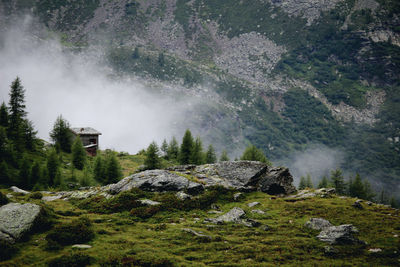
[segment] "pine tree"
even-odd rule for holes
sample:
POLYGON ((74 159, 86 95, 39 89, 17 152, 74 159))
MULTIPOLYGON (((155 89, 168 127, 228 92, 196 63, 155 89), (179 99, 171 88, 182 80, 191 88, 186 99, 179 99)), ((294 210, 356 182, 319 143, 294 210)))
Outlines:
POLYGON ((226 150, 223 150, 220 157, 219 161, 221 162, 225 161, 229 161, 230 160, 229 158, 226 150))
POLYGON ((311 176, 310 174, 307 174, 306 179, 306 187, 312 189, 310 188, 314 188, 312 181, 311 176))
POLYGON ((153 169, 159 169, 161 166, 161 162, 158 154, 159 152, 159 150, 157 144, 154 142, 152 142, 148 147, 146 151, 146 156, 144 164, 146 169, 150 170, 153 169))
POLYGON ((193 143, 192 151, 190 159, 190 162, 191 164, 200 165, 204 162, 204 158, 203 151, 202 142, 199 136, 195 140, 194 145, 193 143))
POLYGON ((25 148, 31 151, 35 150, 35 144, 37 131, 34 130, 33 123, 29 120, 25 119, 22 124, 23 138, 24 136, 25 144, 25 148))
POLYGON ((119 180, 122 176, 121 167, 114 153, 111 153, 111 154, 107 156, 106 165, 106 172, 105 174, 107 183, 109 184, 118 182, 119 180))
POLYGON ((0 166, 0 184, 3 185, 10 185, 11 181, 10 179, 10 175, 7 163, 5 161, 1 161, 0 166))
POLYGON ((105 172, 106 171, 105 167, 106 167, 102 156, 101 155, 97 155, 95 159, 94 168, 94 179, 101 183, 101 184, 105 184, 106 183, 106 179, 105 172))
POLYGON ((167 158, 170 160, 177 160, 178 158, 179 152, 179 148, 178 143, 175 137, 173 137, 170 142, 168 146, 167 154, 167 158))
MULTIPOLYGON (((56 152, 53 148, 49 153, 48 155, 47 162, 48 184, 46 185, 51 186, 52 186, 55 184, 56 176, 58 175, 59 165, 59 160, 56 152)), ((43 184, 43 185, 47 186, 44 184, 43 184)))
POLYGON ((42 173, 40 164, 38 162, 34 162, 31 169, 30 176, 30 185, 32 189, 41 179, 41 173, 42 173))
POLYGON ((70 125, 68 121, 63 118, 62 115, 59 115, 54 123, 52 131, 50 133, 51 140, 53 141, 55 145, 59 145, 62 150, 68 153, 71 152, 71 148, 73 137, 72 133, 70 129, 70 125))
POLYGON ((391 197, 389 205, 393 208, 398 208, 399 207, 398 203, 394 197, 391 197))
POLYGON ((191 133, 189 129, 187 129, 182 140, 182 142, 179 155, 179 163, 183 165, 191 163, 190 162, 193 146, 193 138, 191 133))
POLYGON ((318 188, 327 188, 328 186, 328 178, 325 176, 323 176, 318 185, 318 188))
POLYGON ((9 135, 8 133, 9 138, 13 140, 18 150, 22 152, 24 145, 22 126, 23 121, 26 115, 25 106, 25 91, 18 77, 12 82, 11 86, 9 106, 9 129, 8 127, 9 135))
POLYGON ((330 178, 335 189, 337 194, 338 194, 342 195, 346 193, 346 183, 344 182, 344 178, 340 169, 335 169, 337 170, 331 171, 331 176, 330 178))
POLYGON ((302 177, 301 175, 299 184, 298 189, 301 190, 305 189, 307 185, 306 179, 303 175, 302 177))
POLYGON ((86 152, 79 137, 77 137, 74 142, 72 146, 72 162, 75 168, 80 169, 78 170, 83 170, 85 164, 86 158, 86 152))
POLYGON ((266 157, 262 151, 258 149, 253 145, 251 145, 247 147, 243 153, 240 159, 243 160, 257 161, 261 162, 266 163, 269 165, 271 165, 271 164, 266 157))
POLYGON ((349 194, 351 197, 355 197, 363 199, 366 199, 365 190, 364 186, 361 179, 360 175, 357 173, 353 182, 352 179, 349 183, 349 194))
POLYGON ((212 145, 211 143, 208 147, 206 154, 205 162, 208 164, 211 164, 216 162, 217 161, 217 157, 213 146, 212 145))
POLYGON ((0 107, 0 126, 7 128, 9 123, 9 118, 8 109, 4 101, 0 107))
POLYGON ((0 160, 5 160, 7 158, 8 142, 6 130, 3 126, 0 126, 0 160))
POLYGON ((161 146, 161 150, 164 158, 167 159, 168 159, 168 144, 166 140, 167 139, 164 139, 161 146))
POLYGON ((376 195, 373 191, 370 184, 368 180, 364 180, 364 187, 365 199, 368 200, 372 201, 376 195))
POLYGON ((31 187, 30 174, 31 170, 31 166, 29 161, 27 157, 27 155, 24 155, 22 160, 21 165, 19 169, 18 186, 24 189, 30 189, 31 187))

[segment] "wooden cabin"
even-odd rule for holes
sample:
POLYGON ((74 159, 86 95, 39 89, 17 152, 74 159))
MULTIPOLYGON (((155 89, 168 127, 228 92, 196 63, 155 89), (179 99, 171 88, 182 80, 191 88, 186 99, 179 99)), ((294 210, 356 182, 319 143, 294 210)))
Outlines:
POLYGON ((101 135, 102 134, 98 131, 90 127, 76 127, 71 129, 72 132, 75 136, 80 138, 82 143, 88 154, 92 156, 96 156, 97 152, 97 150, 99 147, 99 135, 101 135))

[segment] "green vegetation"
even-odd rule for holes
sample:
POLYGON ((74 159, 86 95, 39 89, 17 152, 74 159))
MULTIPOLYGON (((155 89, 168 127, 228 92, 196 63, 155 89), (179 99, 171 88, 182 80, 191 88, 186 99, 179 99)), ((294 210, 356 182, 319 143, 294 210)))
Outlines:
POLYGON ((73 137, 72 133, 70 129, 70 125, 68 121, 63 118, 60 114, 57 118, 52 130, 50 133, 51 140, 54 142, 55 146, 68 153, 71 152, 71 149, 73 137))
POLYGON ((272 165, 268 160, 261 150, 260 150, 253 145, 251 145, 247 147, 243 153, 240 159, 243 160, 258 161, 266 163, 269 165, 272 165))

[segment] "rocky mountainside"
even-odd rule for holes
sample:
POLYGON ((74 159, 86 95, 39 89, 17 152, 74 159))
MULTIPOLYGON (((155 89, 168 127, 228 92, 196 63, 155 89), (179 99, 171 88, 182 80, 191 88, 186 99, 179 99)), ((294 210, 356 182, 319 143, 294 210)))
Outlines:
POLYGON ((313 264, 334 266, 349 263, 359 265, 367 264, 383 266, 399 265, 399 210, 383 205, 336 195, 333 188, 296 191, 292 184, 293 178, 286 168, 273 168, 259 162, 240 161, 196 166, 187 165, 174 167, 167 170, 156 170, 140 172, 124 178, 120 182, 102 187, 83 188, 75 191, 63 192, 44 191, 30 193, 15 187, 0 190, 0 265, 9 266, 181 266, 235 266, 306 265, 313 264))
POLYGON ((400 127, 398 103, 399 99, 400 29, 400 6, 397 0, 290 0, 286 1, 272 0, 245 1, 241 0, 218 1, 196 0, 137 0, 109 1, 101 0, 81 1, 11 0, 0 2, 0 25, 6 25, 14 15, 31 13, 51 30, 58 33, 66 45, 76 47, 106 47, 105 58, 109 65, 121 75, 141 76, 149 85, 163 84, 164 91, 194 95, 208 103, 206 109, 189 112, 184 125, 192 128, 209 142, 218 143, 218 149, 226 147, 233 156, 249 141, 262 149, 274 161, 282 160, 295 151, 302 150, 311 144, 319 144, 344 151, 345 157, 341 166, 350 172, 359 172, 366 176, 395 185, 400 175, 400 127))

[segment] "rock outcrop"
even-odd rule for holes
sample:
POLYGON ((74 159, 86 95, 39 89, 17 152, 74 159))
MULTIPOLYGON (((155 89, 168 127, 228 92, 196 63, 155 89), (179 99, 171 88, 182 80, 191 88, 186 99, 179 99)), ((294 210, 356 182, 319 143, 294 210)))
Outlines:
POLYGON ((0 207, 0 240, 2 240, 10 243, 14 243, 23 237, 23 235, 30 231, 34 225, 35 220, 37 219, 40 214, 41 209, 39 205, 29 203, 25 204, 14 203, 10 203, 0 207))
POLYGON ((329 221, 321 218, 311 218, 310 220, 305 223, 305 227, 315 230, 323 230, 332 226, 333 226, 329 221))
POLYGON ((250 219, 246 218, 246 214, 244 210, 240 208, 236 207, 234 207, 228 212, 216 218, 209 218, 205 219, 205 222, 209 222, 217 224, 225 223, 229 223, 230 222, 244 225, 248 227, 255 227, 260 226, 260 223, 250 219))
POLYGON ((316 237, 320 240, 331 244, 365 244, 365 242, 360 240, 353 235, 358 233, 358 229, 352 225, 350 224, 344 224, 346 225, 333 226, 326 228, 320 232, 320 234, 316 237))

